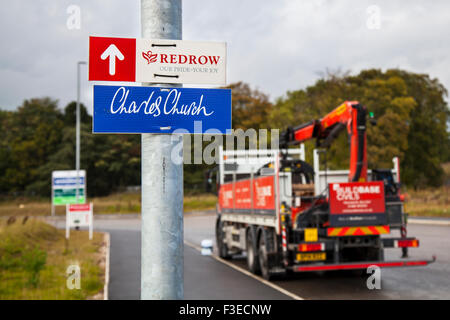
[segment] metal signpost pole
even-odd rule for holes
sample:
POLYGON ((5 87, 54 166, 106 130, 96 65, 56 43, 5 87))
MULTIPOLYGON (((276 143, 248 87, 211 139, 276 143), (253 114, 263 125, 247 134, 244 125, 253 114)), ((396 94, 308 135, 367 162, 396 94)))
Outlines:
POLYGON ((69 206, 70 205, 66 204, 66 239, 69 239, 70 235, 70 219, 69 206))
POLYGON ((80 66, 81 64, 85 64, 87 63, 83 61, 79 61, 77 64, 77 92, 76 113, 76 167, 77 175, 76 180, 77 178, 76 187, 76 203, 78 203, 79 199, 79 181, 80 159, 80 66))
POLYGON ((93 203, 91 202, 89 206, 90 209, 89 214, 89 239, 92 240, 93 236, 93 203))
MULTIPOLYGON (((182 142, 182 135, 164 134, 142 134, 142 183, 142 231, 141 264, 141 299, 183 299, 184 295, 183 266, 183 163, 174 163, 171 158, 173 149, 182 142)), ((141 25, 143 38, 156 39, 182 39, 182 15, 181 0, 141 0, 141 25)))
POLYGON ((54 198, 54 182, 53 171, 52 174, 52 178, 51 195, 51 216, 54 216, 55 214, 55 208, 53 200, 54 198))

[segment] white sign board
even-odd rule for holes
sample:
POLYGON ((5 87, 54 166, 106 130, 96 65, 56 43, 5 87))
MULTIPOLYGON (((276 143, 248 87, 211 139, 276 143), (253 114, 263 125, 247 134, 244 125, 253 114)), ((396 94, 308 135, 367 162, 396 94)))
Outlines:
POLYGON ((89 227, 89 239, 92 239, 93 227, 93 203, 87 204, 66 204, 66 238, 68 239, 70 235, 70 228, 77 227, 89 227))
POLYGON ((211 84, 222 85, 226 85, 226 43, 214 42, 199 42, 179 40, 155 40, 139 39, 136 43, 137 60, 136 63, 136 82, 144 82, 152 78, 154 82, 158 80, 163 82, 178 83, 211 84))

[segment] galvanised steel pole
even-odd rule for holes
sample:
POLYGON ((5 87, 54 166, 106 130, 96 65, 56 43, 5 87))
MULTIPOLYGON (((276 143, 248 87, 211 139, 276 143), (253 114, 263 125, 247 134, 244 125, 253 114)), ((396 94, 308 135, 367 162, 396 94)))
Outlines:
MULTIPOLYGON (((171 157, 173 149, 183 143, 182 135, 158 134, 142 134, 141 178, 142 189, 141 270, 141 299, 145 300, 176 299, 183 299, 184 295, 183 262, 183 163, 174 163, 171 157)), ((141 0, 141 19, 142 37, 152 39, 182 39, 182 0, 141 0)), ((157 86, 169 86, 163 84, 157 86)))
POLYGON ((79 199, 79 181, 80 159, 80 67, 82 64, 86 64, 86 62, 84 61, 79 61, 77 64, 77 91, 76 114, 76 166, 76 173, 77 171, 76 178, 76 203, 78 203, 79 199))

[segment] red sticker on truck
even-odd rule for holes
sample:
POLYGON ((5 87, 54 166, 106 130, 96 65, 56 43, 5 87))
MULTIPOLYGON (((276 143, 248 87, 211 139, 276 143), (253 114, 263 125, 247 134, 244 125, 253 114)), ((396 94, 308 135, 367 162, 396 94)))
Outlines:
POLYGON ((370 182, 361 183, 363 182, 345 183, 329 183, 330 214, 377 214, 385 212, 384 186, 382 181, 370 182))
POLYGON ((233 188, 233 183, 227 183, 220 186, 219 195, 219 206, 223 209, 232 209, 238 211, 249 211, 253 209, 256 211, 275 210, 274 176, 266 176, 254 178, 252 186, 250 180, 246 180, 236 181, 233 188))
POLYGON ((253 184, 254 190, 254 208, 256 209, 271 210, 275 209, 275 203, 274 180, 274 176, 265 176, 267 177, 262 177, 255 179, 253 184))
POLYGON ((251 200, 250 181, 248 180, 244 180, 242 181, 237 181, 235 184, 235 208, 238 209, 251 209, 251 200))
POLYGON ((233 185, 232 183, 228 183, 220 186, 219 193, 219 204, 221 208, 233 208, 234 205, 233 200, 233 185))

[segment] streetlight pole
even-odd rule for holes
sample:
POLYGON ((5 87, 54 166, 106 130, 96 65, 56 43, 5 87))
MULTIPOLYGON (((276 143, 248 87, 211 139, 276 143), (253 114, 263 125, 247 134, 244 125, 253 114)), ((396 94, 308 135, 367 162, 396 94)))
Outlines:
POLYGON ((76 181, 76 203, 80 202, 79 201, 79 181, 80 159, 80 67, 82 64, 86 65, 86 61, 78 61, 77 66, 77 92, 76 115, 76 170, 77 174, 76 181))
MULTIPOLYGON (((146 300, 184 299, 183 261, 183 163, 179 164, 171 160, 176 147, 182 145, 183 141, 181 134, 142 134, 142 203, 141 258, 141 299, 146 300)), ((141 19, 142 37, 150 39, 182 39, 182 5, 181 0, 141 0, 141 19)), ((160 83, 160 87, 169 86, 160 83)))

